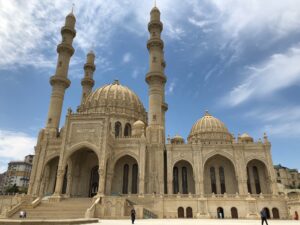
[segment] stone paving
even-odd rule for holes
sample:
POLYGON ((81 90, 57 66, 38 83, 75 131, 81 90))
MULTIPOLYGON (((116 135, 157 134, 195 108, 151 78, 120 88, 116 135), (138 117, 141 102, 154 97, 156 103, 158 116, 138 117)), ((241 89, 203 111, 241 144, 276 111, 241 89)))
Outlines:
MULTIPOLYGON (((225 219, 221 220, 213 219, 145 219, 143 220, 136 220, 135 223, 137 225, 261 225, 261 221, 259 220, 246 220, 238 219, 240 220, 225 219)), ((99 220, 99 223, 93 223, 89 225, 92 225, 126 225, 130 225, 132 221, 128 220, 99 220)), ((268 223, 270 225, 300 225, 300 220, 297 221, 293 220, 269 220, 268 223)))

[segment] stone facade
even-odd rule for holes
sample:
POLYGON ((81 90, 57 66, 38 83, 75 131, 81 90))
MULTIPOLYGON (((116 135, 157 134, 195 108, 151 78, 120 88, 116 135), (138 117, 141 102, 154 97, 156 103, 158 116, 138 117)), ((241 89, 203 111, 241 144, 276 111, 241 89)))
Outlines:
POLYGON ((300 189, 300 174, 297 169, 291 169, 283 166, 279 164, 280 165, 275 165, 274 167, 277 178, 277 182, 283 185, 284 185, 285 188, 294 189, 300 189))
POLYGON ((82 94, 81 103, 76 112, 69 109, 63 127, 59 130, 59 124, 65 91, 71 83, 68 77, 69 60, 74 52, 72 45, 75 34, 75 16, 71 12, 66 18, 65 26, 61 29, 62 41, 57 47, 58 61, 56 72, 51 78, 52 91, 46 127, 40 131, 35 149, 35 155, 28 194, 34 196, 51 196, 50 201, 58 201, 69 198, 90 197, 97 199, 88 211, 90 216, 109 218, 118 218, 129 215, 130 209, 135 206, 138 217, 169 218, 185 217, 216 218, 219 210, 225 218, 257 218, 261 208, 267 207, 272 218, 288 218, 290 214, 288 207, 288 196, 279 195, 271 155, 271 145, 266 135, 256 142, 247 134, 240 135, 236 138, 229 132, 224 123, 207 112, 193 126, 185 144, 185 139, 177 135, 172 138, 165 138, 165 112, 169 109, 164 97, 167 78, 165 74, 164 44, 161 38, 161 33, 163 29, 158 8, 154 7, 151 11, 151 17, 148 26, 150 37, 147 43, 149 54, 149 71, 146 75, 149 97, 149 112, 147 113, 142 103, 134 92, 117 81, 94 90, 93 74, 96 68, 94 63, 95 55, 91 51, 87 56, 82 83, 82 94))

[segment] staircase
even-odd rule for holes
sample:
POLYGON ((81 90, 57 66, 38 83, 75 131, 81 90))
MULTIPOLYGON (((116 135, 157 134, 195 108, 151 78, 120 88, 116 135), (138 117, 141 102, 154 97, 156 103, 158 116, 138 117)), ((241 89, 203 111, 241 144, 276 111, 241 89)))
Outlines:
POLYGON ((32 219, 67 219, 84 218, 86 210, 92 205, 92 198, 70 198, 68 199, 63 199, 63 200, 59 202, 55 202, 43 201, 35 208, 27 207, 22 208, 11 217, 12 218, 19 218, 19 213, 21 210, 25 210, 27 215, 27 218, 32 219))
POLYGON ((153 218, 151 219, 158 218, 158 217, 154 208, 154 200, 150 197, 138 198, 140 197, 134 196, 130 196, 132 197, 128 197, 126 200, 131 206, 138 205, 142 205, 143 207, 143 218, 146 219, 153 218))

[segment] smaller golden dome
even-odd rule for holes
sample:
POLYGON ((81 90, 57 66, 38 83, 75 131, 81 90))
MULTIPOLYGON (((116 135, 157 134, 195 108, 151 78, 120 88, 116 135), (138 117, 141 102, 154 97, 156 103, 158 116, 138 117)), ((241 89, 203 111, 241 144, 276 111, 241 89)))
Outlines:
POLYGON ((140 128, 145 127, 145 123, 143 121, 139 120, 138 119, 135 123, 134 121, 133 127, 136 128, 140 128))
POLYGON ((193 126, 188 137, 188 141, 192 143, 211 141, 214 142, 232 142, 232 136, 223 122, 218 119, 214 117, 206 111, 204 116, 197 121, 193 126))
POLYGON ((177 134, 178 135, 176 135, 172 138, 171 139, 171 143, 174 144, 184 144, 184 138, 181 136, 177 134))
POLYGON ((242 142, 248 143, 249 142, 253 142, 253 138, 248 134, 247 133, 243 133, 239 138, 242 142))

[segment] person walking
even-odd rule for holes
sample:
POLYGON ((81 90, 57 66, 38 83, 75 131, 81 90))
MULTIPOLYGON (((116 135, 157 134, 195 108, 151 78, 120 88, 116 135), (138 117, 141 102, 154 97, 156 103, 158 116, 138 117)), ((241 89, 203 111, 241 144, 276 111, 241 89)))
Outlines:
POLYGON ((299 218, 298 213, 299 212, 295 211, 294 218, 294 220, 298 220, 299 218))
POLYGON ((268 225, 267 218, 267 213, 265 208, 263 208, 260 213, 261 217, 262 225, 263 225, 265 221, 266 225, 268 225))
POLYGON ((134 208, 131 210, 131 218, 132 224, 134 224, 136 215, 136 212, 134 208))

